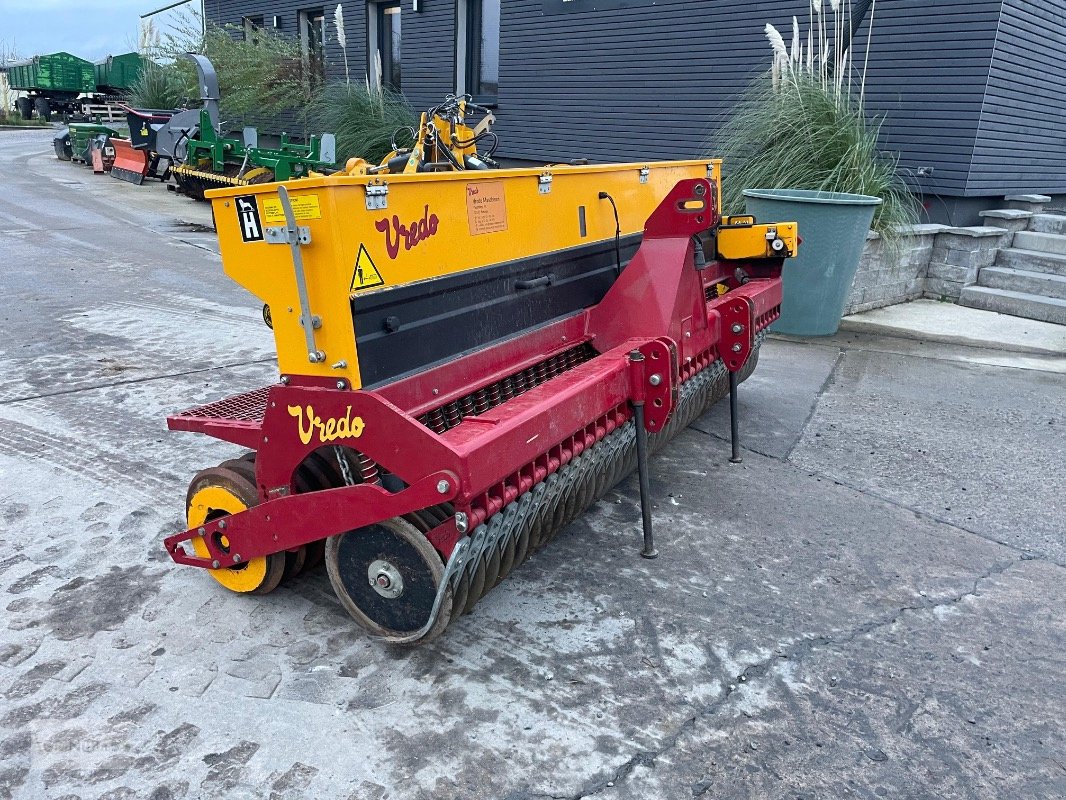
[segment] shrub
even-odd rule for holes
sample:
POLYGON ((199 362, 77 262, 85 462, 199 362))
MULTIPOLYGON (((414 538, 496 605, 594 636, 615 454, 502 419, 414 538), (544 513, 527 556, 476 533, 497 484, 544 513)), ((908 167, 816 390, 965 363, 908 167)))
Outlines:
POLYGON ((765 29, 775 54, 771 71, 755 80, 714 139, 715 151, 726 163, 726 179, 723 183, 723 206, 734 213, 744 208, 744 188, 785 188, 868 194, 882 199, 871 226, 891 243, 894 229, 917 220, 917 206, 897 167, 897 158, 881 152, 878 142, 880 122, 867 116, 864 105, 865 66, 856 78, 850 51, 851 29, 847 22, 850 4, 841 0, 832 2, 833 26, 828 23, 829 10, 822 11, 821 0, 812 0, 812 18, 805 44, 795 17, 791 49, 787 49, 782 35, 769 23, 765 29))
POLYGON ((131 85, 127 95, 128 102, 134 107, 146 109, 171 109, 179 107, 185 100, 186 90, 183 84, 177 80, 176 70, 163 66, 152 61, 146 60, 138 77, 131 85))
MULTIPOLYGON (((377 163, 392 150, 392 141, 398 130, 417 126, 418 118, 403 96, 386 88, 372 87, 369 82, 359 83, 338 82, 327 86, 316 98, 312 114, 318 129, 334 133, 337 141, 337 163, 342 166, 348 158, 361 157, 372 163, 377 163)), ((410 132, 402 132, 397 143, 403 146, 411 145, 410 132)))
MULTIPOLYGON (((150 81, 156 98, 165 97, 171 101, 168 107, 185 104, 198 105, 200 96, 196 70, 192 62, 180 57, 185 53, 201 53, 210 59, 218 76, 221 112, 227 117, 240 118, 275 114, 285 110, 301 111, 309 105, 314 92, 314 84, 304 79, 299 41, 268 30, 258 30, 253 40, 246 40, 242 28, 232 25, 204 24, 199 13, 188 11, 179 16, 178 20, 158 41, 147 48, 145 55, 158 63, 159 71, 145 71, 146 81, 150 81)), ((131 99, 141 105, 140 92, 135 97, 131 92, 131 99)), ((152 98, 145 85, 144 99, 152 98)))

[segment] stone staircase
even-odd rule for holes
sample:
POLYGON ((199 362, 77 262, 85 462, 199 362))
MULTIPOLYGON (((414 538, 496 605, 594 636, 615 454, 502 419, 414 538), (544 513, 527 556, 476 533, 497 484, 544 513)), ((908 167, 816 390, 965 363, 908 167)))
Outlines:
POLYGON ((1066 325, 1066 214, 1044 210, 1051 197, 1037 195, 1027 195, 1006 198, 1011 208, 983 213, 985 224, 1004 229, 1013 233, 1008 246, 1000 248, 992 266, 980 269, 976 284, 964 287, 959 298, 960 305, 1042 321, 1066 325))

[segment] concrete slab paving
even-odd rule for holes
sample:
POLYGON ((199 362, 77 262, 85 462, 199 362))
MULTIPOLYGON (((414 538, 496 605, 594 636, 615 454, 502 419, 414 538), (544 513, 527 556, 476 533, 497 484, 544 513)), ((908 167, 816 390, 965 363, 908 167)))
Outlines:
POLYGON ((50 136, 0 132, 0 211, 38 226, 21 238, 0 220, 0 255, 20 269, 2 271, 0 359, 8 382, 0 396, 0 787, 0 798, 365 798, 1054 797, 1066 794, 1061 720, 1066 714, 1061 494, 1053 487, 1063 462, 1062 377, 1040 356, 847 334, 814 343, 768 339, 756 374, 741 387, 745 462, 728 464, 728 414, 716 406, 651 463, 660 559, 639 559, 639 499, 633 479, 624 482, 506 580, 434 643, 411 651, 368 642, 339 606, 322 571, 308 573, 261 598, 231 595, 198 571, 172 565, 159 542, 180 526, 186 482, 196 470, 240 451, 204 437, 165 432, 166 412, 275 380, 271 343, 253 299, 227 282, 215 255, 167 229, 177 197, 138 217, 109 222, 116 197, 92 194, 64 179, 73 165, 49 162, 50 136), (60 218, 67 203, 94 213, 99 225, 52 231, 24 210, 46 205, 60 218), (95 261, 84 254, 110 253, 120 241, 128 254, 95 261), (70 266, 85 280, 71 289, 70 266))
MULTIPOLYGON (((744 447, 765 454, 784 459, 796 444, 803 429, 814 409, 821 392, 844 352, 836 346, 814 347, 805 343, 779 339, 767 346, 766 352, 770 353, 738 392, 738 409, 743 425, 741 437, 744 447), (788 392, 779 391, 783 385, 791 388, 788 392)), ((717 432, 729 439, 729 403, 719 403, 691 427, 713 435, 717 432)))
POLYGON ((841 331, 901 337, 975 347, 991 347, 1002 350, 1051 355, 1066 358, 1066 326, 1016 317, 935 300, 917 300, 847 316, 841 322, 841 331))
POLYGON ((847 350, 791 458, 794 463, 903 504, 1027 552, 1036 552, 1066 565, 1066 544, 1062 536, 1066 519, 1066 482, 1062 479, 1066 457, 1066 380, 1060 374, 912 358, 891 354, 847 350))
POLYGON ((627 779, 598 795, 606 798, 679 797, 990 797, 1050 798, 1063 796, 1063 767, 1057 723, 1043 715, 1045 699, 1061 693, 1047 670, 1049 653, 1038 641, 1064 647, 1060 614, 1047 600, 1059 594, 1060 568, 1032 560, 978 578, 959 596, 906 609, 837 638, 811 643, 803 653, 782 653, 760 667, 737 691, 693 721, 672 750, 669 764, 635 763, 627 779), (1014 658, 1024 658, 1032 667, 1031 678, 1020 685, 1004 679, 1014 658))

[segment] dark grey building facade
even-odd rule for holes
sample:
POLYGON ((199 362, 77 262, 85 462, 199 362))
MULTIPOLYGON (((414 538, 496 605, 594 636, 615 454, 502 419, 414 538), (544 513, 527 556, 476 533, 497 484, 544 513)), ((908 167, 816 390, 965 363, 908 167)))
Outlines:
MULTIPOLYGON (((543 163, 581 158, 603 161, 691 158, 708 152, 708 140, 752 77, 769 66, 772 57, 762 29, 768 21, 788 36, 793 15, 807 17, 807 0, 732 2, 709 0, 343 0, 348 65, 353 81, 374 73, 380 53, 384 82, 396 84, 416 107, 429 107, 449 92, 468 91, 496 105, 502 157, 543 163)), ((911 173, 916 191, 959 200, 1026 192, 1066 195, 1066 0, 882 0, 874 6, 866 85, 867 109, 883 117, 882 142, 911 173)), ((325 80, 344 79, 344 54, 338 40, 334 3, 315 5, 315 0, 205 0, 205 14, 215 22, 262 25, 305 39, 310 65, 319 53, 325 80)), ((855 61, 865 57, 869 17, 854 44, 855 61)))

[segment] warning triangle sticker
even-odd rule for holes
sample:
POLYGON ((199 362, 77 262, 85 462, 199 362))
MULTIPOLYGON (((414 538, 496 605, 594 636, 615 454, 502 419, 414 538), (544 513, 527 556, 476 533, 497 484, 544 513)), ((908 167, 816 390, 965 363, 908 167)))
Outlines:
POLYGON ((360 246, 350 289, 353 293, 363 290, 384 285, 384 281, 364 245, 360 246))

